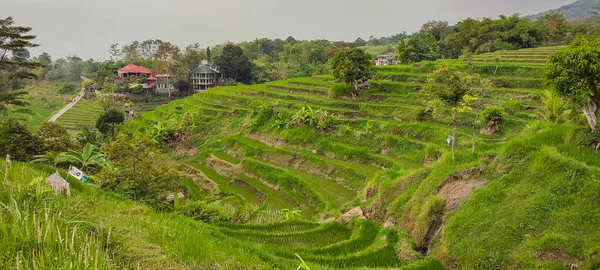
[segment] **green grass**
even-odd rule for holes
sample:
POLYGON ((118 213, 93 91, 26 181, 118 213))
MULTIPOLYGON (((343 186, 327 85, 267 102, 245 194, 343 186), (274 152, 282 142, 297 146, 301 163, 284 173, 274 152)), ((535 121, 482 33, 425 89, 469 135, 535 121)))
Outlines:
POLYGON ((29 104, 29 106, 22 107, 18 106, 11 107, 8 113, 8 117, 17 119, 28 126, 31 131, 37 131, 43 122, 48 120, 53 115, 59 111, 64 105, 64 98, 49 96, 45 97, 43 96, 29 95, 26 100, 29 104), (22 108, 30 111, 28 112, 21 112, 22 108))
POLYGON ((54 171, 50 169, 36 169, 14 161, 11 168, 7 171, 5 163, 0 161, 0 174, 3 178, 0 191, 0 253, 3 259, 1 264, 2 268, 14 269, 53 268, 102 269, 144 268, 151 269, 182 268, 242 268, 249 265, 259 268, 271 268, 247 249, 233 246, 233 240, 219 235, 218 230, 205 224, 174 214, 156 212, 148 207, 128 200, 121 196, 99 190, 71 180, 71 196, 55 196, 45 189, 44 178, 54 171), (31 185, 32 180, 41 180, 40 184, 31 185))

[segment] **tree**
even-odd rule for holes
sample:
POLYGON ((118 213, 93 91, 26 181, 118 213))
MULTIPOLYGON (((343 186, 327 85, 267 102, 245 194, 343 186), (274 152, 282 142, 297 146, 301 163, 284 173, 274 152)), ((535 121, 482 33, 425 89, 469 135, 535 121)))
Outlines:
POLYGON ((29 131, 25 125, 14 119, 7 119, 0 124, 0 156, 5 157, 8 153, 14 160, 26 161, 35 155, 39 154, 42 147, 41 141, 29 131))
POLYGON ((81 169, 85 173, 87 174, 92 171, 89 169, 96 169, 105 168, 109 169, 112 168, 111 164, 108 162, 106 154, 102 152, 95 146, 89 143, 88 143, 79 151, 71 150, 66 153, 62 153, 60 156, 60 160, 68 163, 81 169))
POLYGON ((366 46, 367 42, 363 39, 359 37, 359 38, 356 39, 355 42, 358 46, 366 46))
POLYGON ((125 116, 123 112, 115 108, 112 108, 100 115, 96 122, 96 127, 99 131, 105 135, 110 134, 114 137, 114 132, 115 126, 124 122, 125 116))
POLYGON ((572 44, 568 48, 562 49, 553 54, 548 61, 549 68, 546 77, 549 83, 556 91, 560 95, 568 98, 581 107, 591 129, 595 131, 598 126, 597 113, 598 103, 600 99, 598 90, 600 83, 600 38, 591 39, 583 36, 578 36, 572 44))
POLYGON ((35 135, 42 141, 43 147, 43 152, 56 152, 58 153, 67 151, 76 147, 71 137, 65 128, 53 122, 44 122, 41 126, 35 135))
POLYGON ((542 100, 543 106, 538 109, 537 113, 540 118, 546 121, 557 124, 565 121, 572 111, 565 106, 565 102, 562 97, 558 95, 555 91, 546 90, 542 94, 541 98, 542 100))
POLYGON ((289 36, 285 41, 285 43, 292 44, 290 45, 295 45, 297 42, 297 40, 291 36, 289 36))
POLYGON ((38 61, 43 67, 47 68, 51 68, 52 61, 51 57, 48 53, 44 52, 39 56, 38 57, 38 61))
MULTIPOLYGON (((154 63, 153 65, 155 72, 161 73, 167 75, 166 80, 169 81, 169 77, 173 70, 173 66, 174 62, 177 58, 180 53, 180 49, 176 46, 172 44, 167 42, 168 43, 162 43, 160 44, 156 53, 154 56, 154 63)), ((170 87, 167 86, 169 99, 171 96, 170 87)))
POLYGON ((413 63, 422 61, 427 60, 436 60, 441 57, 440 49, 438 43, 433 35, 429 33, 422 34, 416 34, 409 38, 402 40, 398 45, 398 60, 402 63, 413 63))
POLYGON ((209 45, 206 49, 206 52, 207 60, 210 64, 211 60, 211 55, 212 57, 210 47, 209 45))
POLYGON ((174 85, 175 89, 179 90, 182 93, 186 94, 186 95, 190 93, 192 89, 191 85, 187 81, 179 80, 181 81, 177 81, 174 85))
POLYGON ((180 181, 180 174, 174 169, 176 166, 166 163, 160 156, 160 152, 152 141, 137 132, 131 137, 121 134, 113 141, 105 146, 105 150, 110 160, 116 169, 112 171, 108 170, 103 170, 97 177, 97 182, 101 187, 122 192, 129 195, 135 200, 140 200, 155 204, 159 204, 166 195, 168 191, 175 191, 180 181))
POLYGON ((537 18, 535 22, 536 26, 540 29, 546 38, 549 45, 554 45, 562 42, 565 40, 568 30, 568 25, 567 21, 562 13, 550 13, 538 18, 537 18))
POLYGON ((250 83, 251 79, 252 65, 248 58, 239 46, 234 45, 230 43, 226 45, 223 49, 222 55, 216 58, 216 63, 224 77, 233 79, 235 82, 250 83))
POLYGON ((121 51, 119 48, 119 44, 117 43, 113 43, 115 44, 111 44, 109 49, 109 53, 111 57, 111 60, 115 61, 120 60, 121 55, 121 51))
POLYGON ((38 63, 28 61, 28 49, 39 46, 31 42, 36 38, 28 32, 32 30, 30 27, 14 26, 13 18, 9 17, 4 20, 0 19, 0 112, 2 116, 0 120, 7 114, 9 106, 26 106, 29 104, 24 101, 27 91, 11 91, 9 81, 12 80, 37 78, 37 76, 29 70, 35 68, 42 66, 38 63))
POLYGON ((346 49, 336 53, 332 61, 332 66, 333 74, 336 80, 351 85, 370 79, 375 73, 374 64, 369 54, 358 48, 354 48, 352 49, 346 49))
POLYGON ((423 25, 422 26, 420 30, 420 34, 428 34, 432 35, 435 39, 436 41, 440 41, 442 40, 450 34, 452 33, 452 29, 449 25, 447 21, 443 21, 429 20, 428 22, 423 25))
POLYGON ((423 87, 422 91, 433 99, 438 100, 450 107, 452 115, 451 117, 452 125, 451 145, 452 149, 452 157, 453 161, 456 144, 456 132, 459 113, 471 108, 471 103, 478 99, 478 93, 484 90, 491 88, 491 82, 486 79, 482 79, 479 74, 470 74, 462 72, 455 66, 450 63, 444 62, 438 66, 434 72, 428 75, 427 84, 423 87))

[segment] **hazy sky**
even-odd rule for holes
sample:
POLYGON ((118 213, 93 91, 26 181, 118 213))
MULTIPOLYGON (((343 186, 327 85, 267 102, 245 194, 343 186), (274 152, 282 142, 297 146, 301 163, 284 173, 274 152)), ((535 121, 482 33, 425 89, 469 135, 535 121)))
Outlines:
POLYGON ((284 39, 290 35, 298 39, 324 39, 354 41, 358 36, 366 39, 370 36, 387 36, 404 31, 413 32, 429 19, 446 20, 454 23, 467 17, 495 17, 501 14, 519 13, 527 15, 559 7, 575 0, 142 0, 0 0, 0 17, 12 16, 18 25, 32 26, 40 47, 31 51, 34 56, 46 50, 54 59, 68 55, 77 55, 84 58, 107 58, 109 45, 113 43, 125 44, 133 40, 159 39, 172 42, 180 46, 196 43, 206 46, 230 41, 235 42, 250 40, 263 37, 284 39))

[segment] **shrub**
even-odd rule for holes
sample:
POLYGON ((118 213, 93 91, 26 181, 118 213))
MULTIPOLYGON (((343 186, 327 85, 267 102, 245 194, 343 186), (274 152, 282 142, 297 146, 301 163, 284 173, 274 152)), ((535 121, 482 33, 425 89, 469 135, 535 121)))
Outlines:
POLYGON ((425 148, 424 150, 424 154, 423 163, 425 164, 429 164, 434 161, 438 160, 441 156, 442 152, 439 145, 428 143, 425 148))
POLYGON ((516 113, 521 110, 521 103, 517 101, 508 101, 504 103, 504 109, 508 114, 512 115, 516 113))
POLYGON ((496 106, 487 106, 481 113, 481 115, 486 122, 489 121, 500 122, 500 124, 503 120, 504 113, 504 109, 500 107, 496 106))
POLYGON ((73 84, 67 84, 63 86, 58 90, 59 94, 71 94, 75 92, 76 90, 76 86, 73 84))
POLYGON ((429 108, 420 108, 417 115, 417 121, 422 122, 424 122, 433 118, 433 109, 429 108))
POLYGON ((129 92, 133 94, 141 94, 143 91, 144 90, 142 85, 137 85, 137 86, 130 88, 129 87, 129 92))
POLYGON ((29 131, 25 125, 14 119, 8 119, 0 124, 0 155, 3 159, 8 153, 14 160, 27 161, 34 155, 39 154, 43 146, 41 141, 29 131))
POLYGON ((187 216, 199 221, 211 223, 216 222, 228 222, 235 221, 236 217, 235 212, 223 205, 218 202, 209 203, 202 201, 186 201, 185 203, 178 207, 178 211, 187 216))
POLYGON ((123 112, 119 110, 115 109, 110 109, 104 113, 97 119, 96 123, 96 127, 99 131, 105 135, 109 134, 114 134, 114 130, 115 126, 124 122, 125 116, 123 112))
POLYGON ((74 149, 77 147, 65 128, 55 123, 51 122, 44 122, 36 134, 40 139, 43 143, 43 150, 46 152, 65 152, 70 149, 74 149))
POLYGON ((326 131, 331 130, 336 119, 334 115, 325 110, 320 109, 316 110, 309 106, 305 106, 307 107, 303 107, 293 115, 291 120, 288 124, 288 127, 294 125, 298 127, 306 124, 313 127, 318 130, 326 131))
POLYGON ((504 109, 500 107, 494 106, 487 106, 481 113, 482 120, 485 124, 484 131, 481 133, 488 134, 492 134, 497 132, 501 130, 504 116, 504 109))
POLYGON ((354 89, 350 86, 345 84, 334 84, 329 90, 328 95, 331 97, 336 97, 347 96, 351 94, 352 94, 354 89))
POLYGON ((124 135, 120 135, 113 141, 105 146, 104 148, 115 168, 114 170, 103 169, 96 177, 96 181, 101 187, 120 192, 129 195, 132 199, 146 202, 152 205, 162 207, 164 205, 167 192, 176 190, 181 182, 181 175, 175 170, 175 166, 167 162, 160 155, 160 151, 156 148, 155 143, 145 137, 138 132, 132 137, 128 137, 124 135))

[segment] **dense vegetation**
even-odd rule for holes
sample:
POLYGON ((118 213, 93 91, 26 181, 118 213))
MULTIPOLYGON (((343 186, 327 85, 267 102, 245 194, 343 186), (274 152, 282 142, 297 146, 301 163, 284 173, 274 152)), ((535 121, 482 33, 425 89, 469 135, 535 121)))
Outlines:
MULTIPOLYGON (((523 40, 536 25, 514 16, 461 22, 469 30, 503 24, 511 29, 495 28, 487 39, 471 42, 476 34, 449 28, 445 22, 428 22, 428 46, 413 48, 440 51, 429 62, 416 58, 409 64, 374 67, 371 55, 356 47, 368 41, 358 40, 353 44, 312 41, 258 41, 205 49, 191 46, 183 52, 168 42, 152 41, 134 46, 112 47, 114 60, 98 64, 93 80, 104 88, 98 100, 88 95, 56 123, 38 122, 34 129, 18 120, 16 108, 28 108, 24 93, 2 87, 6 116, 0 127, 0 156, 10 155, 0 166, 0 268, 152 268, 292 269, 299 266, 312 269, 394 268, 407 269, 498 269, 565 268, 595 269, 600 267, 600 228, 597 206, 600 196, 597 117, 597 74, 598 38, 579 36, 568 46, 535 47, 547 44, 545 37, 523 40), (179 77, 190 64, 206 56, 224 64, 233 84, 180 98, 126 120, 122 111, 132 103, 113 93, 121 90, 105 80, 118 65, 136 60, 179 77), (301 55, 323 59, 318 64, 334 74, 303 73, 302 68, 289 68, 307 77, 290 78, 258 84, 238 84, 258 81, 256 59, 246 48, 261 43, 262 58, 282 57, 265 65, 287 64, 294 49, 305 48, 301 55), (44 179, 55 171, 70 183, 69 195, 52 192, 44 179), (461 58, 440 60, 442 43, 452 35, 461 58), (86 184, 66 174, 72 165, 86 174, 86 184), (319 44, 331 49, 326 56, 313 52, 319 44), (489 53, 472 49, 500 43, 489 53), (536 47, 518 50, 498 50, 511 43, 510 49, 536 47)), ((0 76, 20 71, 35 75, 45 70, 23 57, 1 66, 0 76)), ((78 77, 60 81, 65 85, 55 90, 73 94, 78 77)), ((416 36, 398 35, 399 48, 409 48, 416 36)), ((57 82, 39 78, 19 81, 35 90, 35 83, 57 82)), ((19 55, 23 48, 5 48, 9 56, 19 55)), ((15 28, 29 42, 28 28, 15 28)), ((16 78, 5 77, 2 86, 16 78)), ((54 72, 65 72, 53 65, 54 72)))

